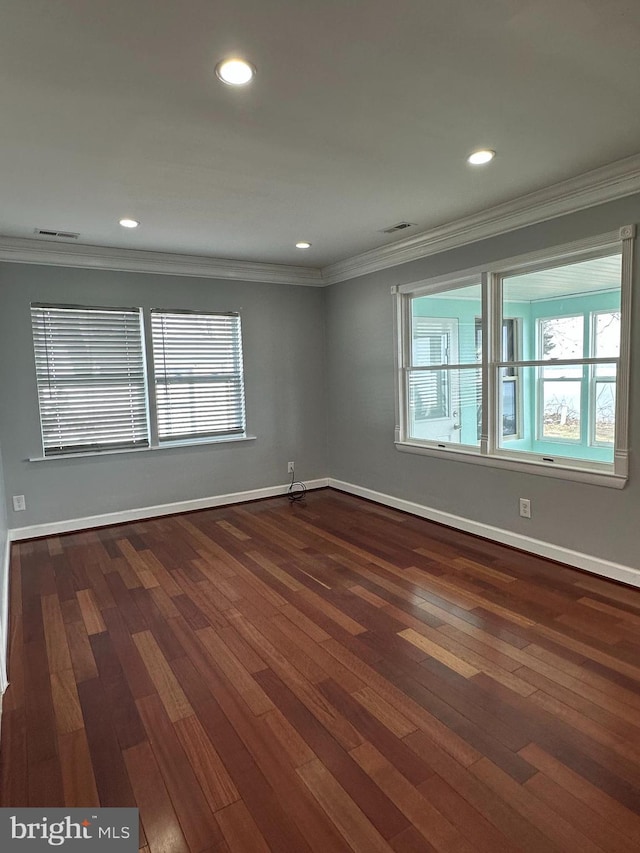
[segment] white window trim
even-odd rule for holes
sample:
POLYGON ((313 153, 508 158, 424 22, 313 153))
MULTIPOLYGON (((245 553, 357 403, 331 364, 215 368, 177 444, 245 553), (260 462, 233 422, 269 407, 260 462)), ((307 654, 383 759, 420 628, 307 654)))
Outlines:
POLYGON ((67 460, 77 458, 96 457, 134 453, 141 453, 180 449, 209 445, 229 444, 257 440, 257 436, 246 434, 239 436, 184 441, 164 442, 160 444, 152 444, 147 447, 97 451, 91 451, 50 456, 29 457, 27 462, 54 462, 58 460, 67 460))
MULTIPOLYGON (((395 396, 396 422, 394 444, 398 451, 438 457, 449 460, 476 464, 622 489, 628 479, 629 383, 633 253, 636 225, 627 225, 616 231, 551 248, 540 250, 421 282, 391 287, 394 298, 394 346, 396 361, 396 392, 395 396), (621 293, 621 340, 618 367, 616 409, 616 433, 613 464, 608 464, 558 456, 549 457, 495 447, 495 426, 499 418, 499 398, 497 392, 498 369, 506 363, 500 362, 501 342, 498 338, 502 319, 501 280, 510 275, 601 256, 609 251, 622 253, 621 293), (410 323, 410 301, 413 297, 432 294, 477 283, 479 275, 482 279, 483 295, 483 359, 482 363, 483 385, 487 389, 483 396, 483 431, 479 447, 442 442, 429 442, 409 438, 407 428, 408 405, 405 378, 410 359, 410 323), (489 329, 494 338, 489 340, 489 329)), ((541 364, 541 360, 528 362, 519 362, 517 366, 541 364)), ((585 359, 589 361, 612 363, 610 359, 585 359)))

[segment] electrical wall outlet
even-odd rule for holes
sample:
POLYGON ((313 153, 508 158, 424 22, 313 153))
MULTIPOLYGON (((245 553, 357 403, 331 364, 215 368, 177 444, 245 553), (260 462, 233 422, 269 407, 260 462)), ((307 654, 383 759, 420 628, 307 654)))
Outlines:
POLYGON ((290 474, 294 473, 294 471, 295 465, 293 461, 289 461, 288 464, 288 473, 290 474))
POLYGON ((26 504, 24 495, 14 495, 12 499, 13 501, 13 505, 14 511, 22 511, 26 510, 26 504))
POLYGON ((530 499, 520 498, 519 501, 519 513, 521 517, 529 519, 531 518, 531 503, 530 499))

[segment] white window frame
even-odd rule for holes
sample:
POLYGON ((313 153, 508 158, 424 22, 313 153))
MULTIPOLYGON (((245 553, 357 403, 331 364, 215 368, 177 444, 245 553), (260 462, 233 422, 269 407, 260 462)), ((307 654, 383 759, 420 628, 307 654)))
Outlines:
POLYGON ((636 225, 627 225, 614 232, 535 252, 425 281, 393 287, 396 370, 396 411, 395 444, 398 451, 438 456, 442 458, 618 488, 623 488, 628 478, 628 451, 629 371, 633 253, 636 225), (617 362, 616 427, 613 462, 606 463, 560 456, 546 456, 498 446, 497 426, 500 422, 499 371, 504 367, 544 367, 548 360, 535 359, 516 363, 502 361, 502 280, 507 277, 615 253, 622 254, 620 358, 586 358, 580 360, 588 365, 617 362), (416 297, 455 289, 477 282, 479 274, 482 281, 482 376, 483 380, 482 433, 479 447, 409 438, 408 427, 409 419, 407 387, 407 370, 411 363, 411 300, 416 297))

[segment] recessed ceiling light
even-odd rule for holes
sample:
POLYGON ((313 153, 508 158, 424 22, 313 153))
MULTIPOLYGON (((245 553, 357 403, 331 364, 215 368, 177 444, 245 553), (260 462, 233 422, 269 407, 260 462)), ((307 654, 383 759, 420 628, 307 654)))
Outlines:
POLYGON ((300 241, 295 244, 297 249, 306 249, 310 248, 312 244, 310 242, 306 241, 300 241))
POLYGON ((119 224, 123 227, 128 228, 135 228, 139 226, 139 221, 129 218, 123 218, 119 220, 119 224))
POLYGON ((470 164, 477 165, 481 165, 489 163, 496 155, 496 151, 489 149, 480 149, 471 153, 467 159, 470 164))
POLYGON ((240 86, 244 85, 251 81, 255 75, 256 71, 255 66, 245 60, 237 58, 220 61, 216 67, 216 74, 221 81, 229 85, 240 86))

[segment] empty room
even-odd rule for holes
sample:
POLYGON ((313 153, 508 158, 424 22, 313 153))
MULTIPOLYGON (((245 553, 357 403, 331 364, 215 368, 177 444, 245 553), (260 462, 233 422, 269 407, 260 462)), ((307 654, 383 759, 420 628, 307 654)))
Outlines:
POLYGON ((640 338, 640 113, 640 6, 627 0, 397 0, 209 0, 25 0, 2 3, 0 34, 0 559, 0 850, 142 853, 476 853, 627 853, 640 848, 640 338))

